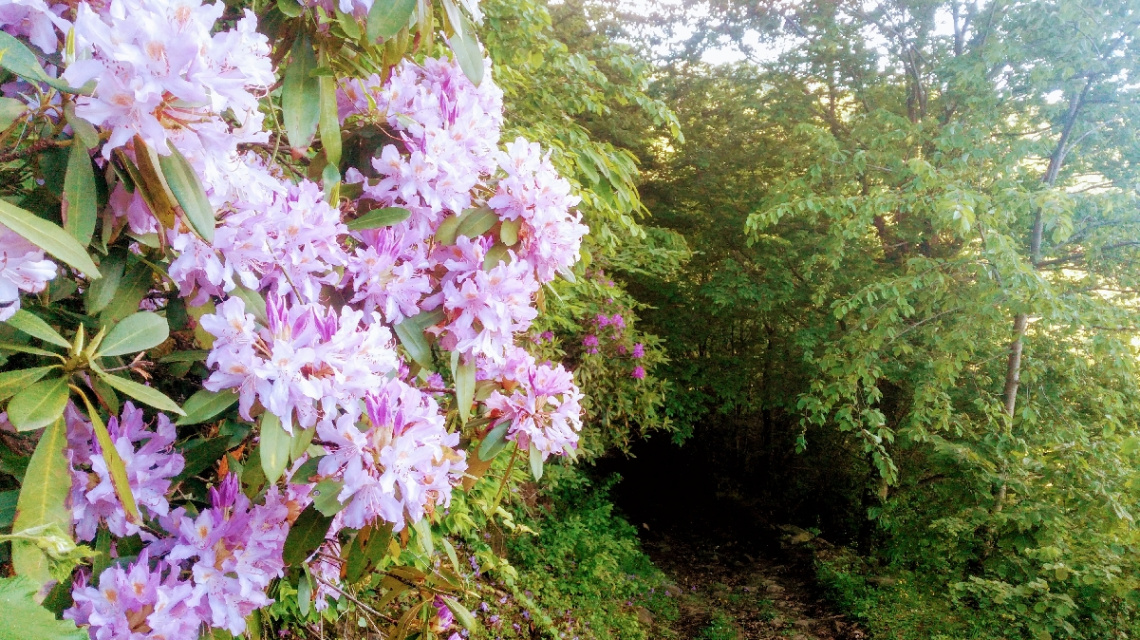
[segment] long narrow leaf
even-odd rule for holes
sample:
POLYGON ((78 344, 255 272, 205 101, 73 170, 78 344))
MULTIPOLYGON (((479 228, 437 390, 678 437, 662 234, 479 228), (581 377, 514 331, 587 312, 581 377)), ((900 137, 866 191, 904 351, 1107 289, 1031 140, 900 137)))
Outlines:
POLYGON ((130 487, 124 463, 110 436, 106 426, 92 404, 84 394, 79 394, 85 405, 98 443, 112 481, 113 486, 129 521, 139 523, 141 519, 136 502, 130 487))
POLYGON ((70 235, 58 226, 4 200, 0 198, 0 223, 53 256, 92 278, 100 277, 99 271, 82 246, 70 235))
POLYGON ((80 245, 85 247, 90 243, 95 231, 97 216, 97 196, 94 170, 91 159, 85 146, 76 139, 71 146, 65 178, 62 205, 62 213, 65 223, 65 228, 80 245))
POLYGON ((125 378, 107 374, 100 374, 100 379, 113 388, 143 403, 160 410, 185 415, 184 411, 168 397, 157 390, 125 378))
POLYGON ((9 403, 7 410, 9 420, 18 431, 28 431, 42 428, 52 423, 62 415, 66 407, 68 396, 68 382, 64 376, 40 381, 30 385, 15 395, 9 403))
POLYGON ((200 237, 208 243, 213 243, 216 222, 214 209, 210 203, 204 188, 195 170, 173 144, 169 143, 169 155, 159 156, 159 165, 170 189, 181 207, 187 220, 200 237))
POLYGON ((53 328, 37 316, 25 310, 21 309, 5 322, 22 332, 44 341, 66 349, 71 347, 70 343, 53 328))
MULTIPOLYGON (((71 513, 67 505, 67 497, 71 488, 70 466, 65 453, 67 442, 67 429, 62 417, 51 424, 42 434, 26 470, 17 504, 16 516, 13 525, 13 531, 21 531, 54 523, 65 529, 71 525, 71 513)), ((12 551, 12 565, 18 575, 24 576, 41 585, 51 579, 48 560, 38 548, 26 542, 14 541, 12 551)))
POLYGON ((295 149, 302 150, 308 148, 317 130, 320 113, 320 89, 318 79, 311 74, 317 65, 316 57, 308 35, 303 35, 295 40, 290 56, 290 62, 286 68, 282 88, 282 108, 284 125, 290 146, 295 149))

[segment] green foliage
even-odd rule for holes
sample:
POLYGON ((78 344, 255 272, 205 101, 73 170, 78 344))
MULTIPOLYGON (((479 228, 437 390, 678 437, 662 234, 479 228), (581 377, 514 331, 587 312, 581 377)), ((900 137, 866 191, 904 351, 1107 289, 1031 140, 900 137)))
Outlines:
POLYGON ((736 640, 740 637, 737 630, 732 624, 731 618, 721 611, 716 611, 707 626, 703 628, 697 636, 698 640, 736 640))
POLYGON ((607 639, 648 638, 650 630, 639 624, 635 607, 648 605, 667 616, 670 603, 652 597, 663 588, 664 577, 640 550, 635 528, 615 514, 607 494, 615 479, 597 485, 579 470, 561 465, 550 465, 547 484, 536 498, 537 507, 531 515, 520 515, 519 521, 539 532, 535 535, 514 536, 506 541, 508 556, 518 572, 517 587, 553 619, 553 630, 571 637, 607 639))
POLYGON ((622 273, 672 273, 689 254, 683 240, 668 231, 643 227, 638 220, 647 213, 639 197, 637 160, 630 148, 647 146, 655 137, 680 138, 677 120, 663 102, 647 95, 651 68, 628 47, 616 43, 591 22, 581 7, 565 4, 552 7, 541 1, 510 2, 495 0, 480 5, 485 15, 482 32, 492 60, 495 82, 503 89, 507 118, 504 140, 521 134, 551 150, 553 165, 571 182, 575 194, 583 199, 578 208, 591 231, 583 246, 585 273, 579 272, 572 282, 558 282, 543 292, 542 314, 533 331, 536 339, 549 330, 557 340, 540 345, 540 359, 566 357, 586 395, 583 404, 586 414, 582 451, 589 459, 614 446, 626 450, 635 435, 672 427, 660 410, 667 395, 667 383, 653 371, 666 360, 658 338, 637 328, 637 314, 644 308, 605 274, 611 270, 622 273), (622 313, 629 328, 623 339, 628 349, 641 341, 648 357, 635 364, 625 353, 612 358, 579 359, 579 343, 592 332, 591 324, 598 313, 622 313), (637 380, 629 375, 638 363, 646 369, 647 377, 637 380))
POLYGON ((1136 88, 1122 79, 1136 74, 1135 1, 988 3, 886 0, 861 3, 760 4, 751 15, 738 3, 709 3, 715 15, 749 16, 762 42, 780 42, 779 50, 758 63, 714 68, 693 63, 671 66, 656 89, 677 110, 686 142, 654 152, 644 201, 698 251, 684 278, 640 279, 632 292, 659 309, 645 318, 670 348, 667 376, 677 383, 667 411, 686 429, 739 430, 763 443, 755 457, 795 436, 810 465, 836 459, 849 480, 848 511, 869 514, 874 525, 843 533, 894 571, 913 571, 955 612, 984 611, 1006 637, 1126 637, 1139 619, 1134 434, 1140 431, 1135 312, 1140 264, 1134 239, 1140 220, 1131 172, 1138 157, 1136 88))
POLYGON ((40 606, 33 597, 37 589, 34 582, 22 576, 8 578, 0 578, 0 607, 5 612, 0 621, 0 640, 23 640, 27 638, 35 638, 39 640, 83 640, 88 637, 87 633, 77 628, 73 622, 56 620, 52 614, 40 606))

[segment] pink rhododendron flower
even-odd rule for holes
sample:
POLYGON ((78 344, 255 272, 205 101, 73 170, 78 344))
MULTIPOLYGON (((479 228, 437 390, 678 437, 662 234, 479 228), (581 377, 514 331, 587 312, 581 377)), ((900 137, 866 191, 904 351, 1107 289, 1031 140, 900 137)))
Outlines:
POLYGON ((506 439, 515 441, 521 449, 526 449, 533 445, 541 452, 544 460, 550 455, 568 455, 576 448, 581 424, 580 402, 582 395, 573 381, 573 375, 562 366, 536 365, 532 357, 520 354, 518 349, 514 358, 521 363, 515 370, 501 372, 502 380, 512 383, 513 390, 508 395, 495 390, 485 402, 493 417, 499 418, 496 422, 510 421, 506 439))
POLYGON ((270 488, 262 505, 252 504, 242 491, 237 475, 232 473, 210 491, 211 507, 202 511, 194 519, 179 508, 162 522, 173 538, 164 559, 170 563, 189 562, 196 614, 213 626, 223 628, 236 636, 245 632, 247 618, 253 611, 272 602, 265 592, 272 580, 283 575, 284 565, 282 554, 288 531, 289 510, 276 487, 270 488))
POLYGON ((124 146, 135 135, 139 135, 158 153, 167 154, 170 131, 177 129, 199 134, 199 145, 208 148, 220 138, 234 137, 235 132, 221 120, 221 114, 230 110, 240 123, 260 132, 263 117, 258 109, 258 95, 275 82, 266 37, 256 32, 256 17, 249 9, 232 30, 214 34, 210 33, 225 9, 221 2, 210 5, 194 0, 110 0, 101 12, 86 3, 79 4, 74 25, 77 59, 67 67, 61 78, 76 87, 95 81, 94 94, 79 97, 75 113, 92 123, 113 132, 102 150, 107 159, 114 149, 124 146))
POLYGON ((232 298, 217 306, 216 313, 202 316, 201 326, 217 338, 206 362, 214 371, 203 385, 209 390, 238 389, 240 414, 249 421, 254 399, 280 419, 285 430, 291 434, 294 422, 306 429, 320 422, 332 423, 343 410, 355 416, 359 411, 359 402, 369 392, 382 386, 398 363, 391 333, 376 317, 371 324, 363 324, 363 313, 344 306, 339 314, 319 304, 290 304, 283 298, 271 295, 268 306, 268 327, 257 327, 241 298, 232 298))
MULTIPOLYGON (((183 470, 184 457, 172 449, 176 436, 174 426, 164 414, 158 414, 154 430, 148 429, 144 422, 143 412, 128 401, 124 405, 120 417, 111 416, 106 425, 113 444, 123 462, 132 494, 144 517, 166 516, 170 510, 166 495, 175 476, 183 470)), ((71 468, 72 482, 70 501, 76 536, 80 540, 94 540, 99 524, 105 524, 115 536, 128 536, 141 532, 139 523, 129 521, 115 492, 110 473, 96 441, 92 425, 78 412, 72 403, 65 410, 68 444, 67 452, 71 468)))
POLYGON ((63 618, 74 620, 78 625, 88 625, 91 640, 198 640, 203 620, 199 615, 200 595, 191 583, 181 578, 179 568, 160 561, 151 569, 149 552, 145 549, 137 560, 126 568, 115 563, 102 572, 97 580, 97 586, 90 585, 84 575, 80 576, 72 590, 73 606, 64 612, 63 618))
POLYGON ((1 224, 0 227, 0 321, 5 321, 12 317, 20 308, 20 291, 38 293, 44 291, 48 282, 57 276, 57 267, 52 261, 45 259, 43 250, 1 224))
POLYGON ((333 424, 324 423, 318 427, 318 436, 328 443, 329 454, 321 459, 317 470, 324 476, 343 476, 344 484, 338 499, 347 505, 336 517, 341 525, 355 529, 380 519, 392 523, 397 531, 402 529, 407 521, 416 522, 438 506, 450 504, 452 487, 459 482, 466 467, 463 453, 458 451, 459 433, 447 433, 444 417, 433 397, 394 378, 365 398, 369 428, 363 432, 348 415, 333 424))

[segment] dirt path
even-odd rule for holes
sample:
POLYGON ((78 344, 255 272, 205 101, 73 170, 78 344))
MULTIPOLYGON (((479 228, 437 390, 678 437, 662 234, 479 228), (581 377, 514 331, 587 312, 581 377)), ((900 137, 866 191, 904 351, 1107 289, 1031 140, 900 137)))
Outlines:
POLYGON ((611 458, 598 467, 600 478, 616 472, 623 479, 611 490, 615 503, 632 524, 638 527, 642 545, 655 564, 672 578, 677 612, 654 620, 655 637, 673 640, 744 640, 778 638, 802 640, 863 640, 866 634, 823 600, 816 582, 811 551, 813 544, 825 544, 817 540, 801 545, 812 535, 802 530, 779 530, 781 515, 745 497, 744 488, 716 480, 706 463, 686 450, 658 444, 656 448, 643 445, 641 458, 611 458))
POLYGON ((658 632, 662 638, 713 640, 745 640, 779 638, 799 640, 859 640, 865 637, 862 631, 829 608, 815 593, 808 558, 794 548, 776 552, 757 543, 742 543, 727 536, 725 531, 715 531, 710 535, 693 536, 690 532, 673 530, 655 531, 651 527, 642 531, 643 545, 654 562, 674 580, 680 617, 673 621, 656 620, 658 632))

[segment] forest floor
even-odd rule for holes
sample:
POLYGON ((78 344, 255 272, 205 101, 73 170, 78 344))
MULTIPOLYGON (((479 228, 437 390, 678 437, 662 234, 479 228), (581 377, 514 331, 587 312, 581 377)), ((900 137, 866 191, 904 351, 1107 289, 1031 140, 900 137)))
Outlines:
POLYGON ((654 620, 656 637, 683 640, 756 640, 777 638, 795 640, 863 640, 864 633, 820 598, 811 567, 810 551, 806 547, 795 545, 776 550, 750 536, 742 540, 730 530, 703 531, 699 534, 684 528, 656 529, 642 525, 641 536, 643 547, 654 563, 671 578, 677 608, 675 620, 654 620))
POLYGON ((709 467, 677 448, 658 443, 655 448, 643 447, 638 458, 612 458, 599 465, 600 478, 616 472, 620 478, 610 493, 615 505, 637 529, 644 551, 671 580, 670 590, 675 607, 657 611, 638 611, 643 623, 652 622, 654 639, 683 640, 754 640, 769 639, 822 640, 865 640, 867 634, 824 599, 814 568, 814 553, 830 554, 830 544, 802 529, 782 525, 780 515, 755 504, 736 488, 719 483, 706 472, 709 467))

